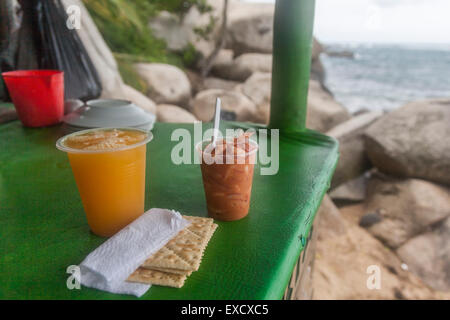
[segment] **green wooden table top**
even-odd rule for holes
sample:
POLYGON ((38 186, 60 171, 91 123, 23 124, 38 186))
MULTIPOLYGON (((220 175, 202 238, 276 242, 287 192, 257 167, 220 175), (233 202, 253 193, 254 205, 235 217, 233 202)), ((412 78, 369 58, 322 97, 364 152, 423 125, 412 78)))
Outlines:
MULTIPOLYGON (((191 275, 181 289, 154 286, 140 299, 281 299, 297 259, 303 247, 316 212, 324 194, 328 188, 338 157, 338 145, 335 140, 313 131, 299 133, 283 134, 280 138, 280 167, 277 175, 263 176, 259 174, 260 164, 256 165, 249 216, 242 220, 234 222, 216 222, 220 225, 207 248, 199 270, 191 275)), ((23 127, 18 120, 0 125, 0 299, 136 299, 132 296, 111 294, 83 287, 79 290, 70 290, 66 288, 67 267, 81 262, 83 258, 105 240, 90 233, 67 156, 55 148, 55 141, 64 134, 62 126, 34 129, 23 127)), ((179 127, 193 131, 193 124, 168 124, 156 123, 153 130, 154 140, 149 143, 147 151, 146 208, 156 207, 171 208, 189 215, 206 216, 207 212, 199 165, 174 165, 170 158, 171 148, 178 143, 169 141, 172 131, 179 127)), ((246 124, 226 123, 226 127, 235 128, 246 124)))

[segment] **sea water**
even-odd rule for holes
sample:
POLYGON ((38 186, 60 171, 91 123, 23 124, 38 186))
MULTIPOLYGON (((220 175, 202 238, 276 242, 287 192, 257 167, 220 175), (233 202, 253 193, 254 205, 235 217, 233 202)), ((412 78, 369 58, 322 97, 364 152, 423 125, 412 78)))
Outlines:
POLYGON ((349 51, 353 53, 353 58, 349 58, 322 54, 321 59, 325 69, 325 84, 339 102, 348 108, 351 113, 362 109, 373 110, 392 110, 410 101, 432 98, 450 97, 450 46, 446 45, 385 45, 377 44, 371 45, 367 44, 351 45, 338 44, 330 45, 325 44, 328 51, 349 51))

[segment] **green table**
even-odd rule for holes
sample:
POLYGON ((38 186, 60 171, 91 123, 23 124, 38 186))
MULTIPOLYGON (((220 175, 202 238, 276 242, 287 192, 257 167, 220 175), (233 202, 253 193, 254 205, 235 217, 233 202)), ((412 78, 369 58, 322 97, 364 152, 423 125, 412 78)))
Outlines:
MULTIPOLYGON (((141 299, 281 299, 300 253, 306 244, 306 240, 316 212, 324 194, 328 188, 338 157, 338 142, 314 131, 304 131, 299 133, 283 134, 280 138, 280 166, 278 174, 273 176, 259 176, 260 164, 256 164, 250 212, 244 220, 233 222, 218 222, 219 226, 207 248, 199 270, 191 275, 181 289, 153 286, 141 299)), ((70 290, 66 288, 67 267, 81 262, 84 257, 105 240, 90 233, 66 154, 55 149, 55 141, 65 133, 62 126, 35 129, 25 128, 17 120, 0 126, 0 299, 136 299, 131 296, 111 294, 83 287, 79 290, 70 290)), ((156 207, 171 208, 188 215, 207 216, 200 169, 198 165, 173 165, 170 158, 171 148, 178 142, 170 142, 170 136, 173 130, 180 127, 192 130, 192 124, 156 124, 153 130, 154 139, 148 146, 146 208, 156 207)), ((235 128, 247 125, 236 123, 226 123, 226 127, 235 128)))

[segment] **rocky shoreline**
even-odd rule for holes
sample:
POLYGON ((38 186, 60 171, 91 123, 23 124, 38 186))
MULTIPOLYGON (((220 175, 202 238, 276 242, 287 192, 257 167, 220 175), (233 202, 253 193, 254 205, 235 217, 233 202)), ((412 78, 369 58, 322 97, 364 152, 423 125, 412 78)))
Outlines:
MULTIPOLYGON (((330 193, 325 198, 319 213, 320 224, 314 283, 316 299, 413 299, 417 298, 430 299, 450 298, 450 145, 446 140, 450 135, 450 98, 410 103, 389 113, 369 112, 352 115, 336 101, 323 84, 325 73, 319 57, 324 51, 323 46, 315 39, 312 50, 312 66, 308 100, 307 127, 335 137, 340 143, 340 160, 333 179, 330 193), (371 265, 380 266, 382 274, 382 289, 369 291, 366 286, 367 267, 371 265)), ((230 2, 228 13, 228 30, 224 48, 220 49, 208 76, 202 77, 198 69, 184 70, 171 65, 156 63, 138 63, 134 65, 136 71, 147 84, 148 91, 144 94, 125 84, 120 76, 115 60, 86 11, 80 35, 95 65, 102 69, 103 98, 125 98, 156 114, 160 122, 182 122, 209 121, 212 117, 211 105, 217 96, 222 98, 224 108, 231 120, 246 121, 266 124, 269 118, 271 77, 273 5, 230 2)), ((148 23, 149 27, 175 49, 183 45, 180 41, 190 41, 204 58, 213 50, 220 30, 214 29, 210 40, 197 38, 192 30, 209 22, 208 17, 193 8, 181 19, 165 11, 148 23)), ((217 16, 216 27, 220 26, 222 0, 208 0, 217 16)), ((64 0, 65 4, 75 3, 82 6, 80 0, 64 0)))
MULTIPOLYGON (((397 278, 389 280, 386 287, 379 292, 372 292, 366 297, 377 298, 424 298, 429 299, 450 298, 450 227, 450 147, 445 137, 450 134, 450 99, 439 99, 410 103, 382 116, 371 113, 364 113, 332 129, 329 134, 337 137, 341 144, 341 158, 334 177, 330 196, 340 206, 341 216, 352 223, 355 233, 346 233, 350 241, 354 241, 358 233, 377 240, 378 245, 361 249, 361 257, 370 252, 365 263, 386 266, 386 258, 375 257, 376 252, 388 254, 397 260, 396 267, 402 266, 402 270, 387 268, 384 273, 397 278), (402 290, 396 283, 407 271, 408 275, 401 283, 402 290)), ((336 270, 328 267, 326 271, 316 273, 316 278, 319 283, 331 278, 336 270)), ((323 216, 327 216, 332 208, 324 203, 323 216)), ((346 298, 338 291, 334 298, 346 298)), ((363 270, 352 270, 360 275, 363 270)), ((327 256, 327 263, 334 264, 327 256)), ((328 296, 329 290, 322 293, 328 296)), ((358 297, 356 288, 354 298, 358 297)), ((323 228, 324 233, 329 231, 323 228)))

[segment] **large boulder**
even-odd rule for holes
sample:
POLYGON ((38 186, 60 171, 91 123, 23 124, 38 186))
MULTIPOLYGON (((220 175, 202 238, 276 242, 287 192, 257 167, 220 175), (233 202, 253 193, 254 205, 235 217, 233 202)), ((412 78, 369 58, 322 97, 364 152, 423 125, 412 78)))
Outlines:
POLYGON ((239 82, 228 80, 223 79, 211 76, 205 78, 200 75, 197 71, 186 69, 185 71, 191 84, 193 93, 194 95, 199 92, 205 90, 209 89, 213 89, 234 90, 239 84, 239 82))
POLYGON ((155 37, 165 40, 167 47, 172 50, 181 50, 189 44, 190 28, 184 27, 182 24, 182 20, 179 15, 174 14, 167 11, 160 11, 156 16, 151 18, 149 22, 149 27, 155 37))
POLYGON ((352 222, 334 206, 330 200, 325 197, 318 215, 319 222, 318 231, 318 238, 313 277, 314 299, 439 299, 448 298, 449 295, 438 293, 426 286, 420 279, 410 272, 401 268, 401 261, 394 252, 388 249, 379 241, 373 237, 365 230, 352 222), (373 271, 367 270, 369 266, 379 267, 381 278, 381 288, 377 290, 370 290, 367 286, 368 280, 373 271))
POLYGON ((323 54, 324 50, 324 49, 321 43, 315 38, 313 38, 313 43, 312 50, 311 54, 312 58, 313 61, 319 59, 322 52, 323 54))
POLYGON ((368 231, 388 246, 395 249, 402 245, 411 238, 427 230, 429 227, 450 216, 450 189, 445 187, 422 180, 414 179, 399 180, 380 174, 374 174, 369 183, 367 192, 368 196, 367 205, 367 213, 378 217, 374 224, 366 227, 368 231))
POLYGON ((244 81, 251 76, 254 72, 272 72, 272 54, 250 53, 246 53, 239 56, 231 61, 226 61, 215 63, 212 69, 212 72, 219 77, 226 79, 238 81, 244 81))
POLYGON ((387 173, 399 176, 421 178, 445 184, 450 184, 450 144, 447 139, 450 135, 450 99, 437 99, 410 103, 387 114, 374 123, 365 133, 365 142, 367 153, 374 166, 387 173))
MULTIPOLYGON (((349 119, 350 115, 346 109, 335 101, 332 96, 322 89, 321 85, 317 81, 311 80, 309 86, 308 106, 307 115, 307 127, 324 133, 336 125, 349 119)), ((240 91, 250 98, 254 102, 257 107, 257 112, 254 121, 260 123, 268 123, 270 116, 271 82, 271 73, 261 73, 257 72, 247 79, 245 83, 236 87, 235 90, 240 91)))
POLYGON ((337 236, 343 235, 347 232, 348 224, 341 214, 339 210, 334 203, 328 194, 326 194, 323 199, 321 204, 316 214, 316 219, 318 219, 318 237, 319 241, 337 236))
POLYGON ((326 132, 337 125, 351 118, 348 111, 332 97, 329 93, 324 90, 319 82, 312 79, 309 83, 307 119, 307 127, 322 132, 326 132))
POLYGON ((254 73, 240 88, 241 92, 251 99, 257 108, 257 113, 255 118, 255 122, 267 124, 270 118, 270 108, 271 86, 271 73, 254 73))
POLYGON ((244 53, 249 52, 272 53, 273 26, 274 4, 235 3, 230 5, 229 12, 229 21, 227 45, 229 47, 238 55, 244 53))
POLYGON ((124 84, 115 91, 113 92, 103 92, 101 98, 129 100, 138 106, 147 111, 156 114, 156 104, 149 98, 137 90, 130 86, 124 84))
POLYGON ((324 67, 320 59, 313 59, 311 65, 311 71, 310 78, 311 80, 315 80, 320 82, 324 88, 328 90, 324 85, 326 72, 324 67))
POLYGON ((178 123, 193 123, 197 121, 194 115, 184 109, 174 105, 162 104, 157 106, 157 120, 161 122, 178 123))
POLYGON ((221 73, 225 73, 224 69, 228 68, 233 64, 234 58, 234 53, 232 50, 228 49, 220 49, 217 54, 211 62, 211 68, 210 70, 213 75, 219 75, 219 77, 227 79, 229 78, 225 76, 220 76, 221 73))
POLYGON ((191 95, 191 85, 187 76, 182 70, 172 65, 157 63, 139 63, 135 65, 135 69, 147 84, 149 89, 147 95, 158 104, 168 103, 183 106, 183 107, 188 105, 191 95))
POLYGON ((331 188, 335 188, 343 183, 359 176, 370 168, 370 162, 365 152, 364 145, 363 134, 367 128, 371 124, 382 115, 382 111, 372 111, 352 118, 338 125, 327 132, 327 135, 334 137, 339 141, 340 158, 333 177, 331 185, 331 188))
POLYGON ((235 81, 221 79, 221 78, 212 77, 208 77, 204 79, 203 84, 203 90, 212 89, 216 89, 231 90, 235 89, 235 88, 239 83, 235 81))
POLYGON ((255 104, 243 94, 235 91, 227 91, 219 89, 209 89, 198 93, 193 100, 191 104, 191 109, 194 115, 201 121, 210 121, 214 115, 214 106, 217 97, 220 97, 222 101, 222 110, 234 114, 236 121, 253 121, 257 112, 255 104))
POLYGON ((400 247, 397 251, 400 258, 407 264, 409 269, 421 278, 425 282, 436 290, 446 291, 450 291, 450 218, 448 218, 431 231, 425 233, 411 239, 400 247))
MULTIPOLYGON (((228 16, 229 22, 227 45, 230 49, 231 47, 237 56, 244 53, 271 53, 273 49, 273 31, 274 9, 274 4, 264 3, 247 3, 240 1, 232 1, 229 6, 228 16)), ((318 60, 320 53, 324 51, 320 43, 314 38, 312 46, 312 58, 313 62, 318 60)))
POLYGON ((366 198, 366 192, 368 181, 368 171, 360 176, 350 180, 342 184, 331 190, 329 194, 332 199, 338 204, 345 204, 350 203, 363 202, 366 198))
POLYGON ((320 58, 321 53, 325 51, 323 47, 318 40, 314 38, 313 41, 312 51, 311 70, 311 78, 312 80, 316 80, 323 84, 325 79, 325 70, 320 58))
POLYGON ((196 70, 188 69, 184 69, 185 73, 191 85, 191 91, 192 95, 194 95, 198 92, 204 90, 203 84, 204 80, 202 76, 196 70))
POLYGON ((208 56, 214 49, 216 40, 220 30, 222 15, 223 1, 219 0, 207 0, 206 4, 212 7, 212 11, 201 13, 196 6, 192 6, 185 14, 181 15, 164 11, 159 12, 156 16, 151 18, 149 22, 149 27, 154 35, 159 38, 165 40, 169 49, 176 51, 182 50, 191 44, 195 47, 198 52, 204 57, 208 56), (201 36, 197 30, 207 30, 208 28, 209 32, 206 36, 201 36), (214 24, 210 23, 214 20, 214 24))

